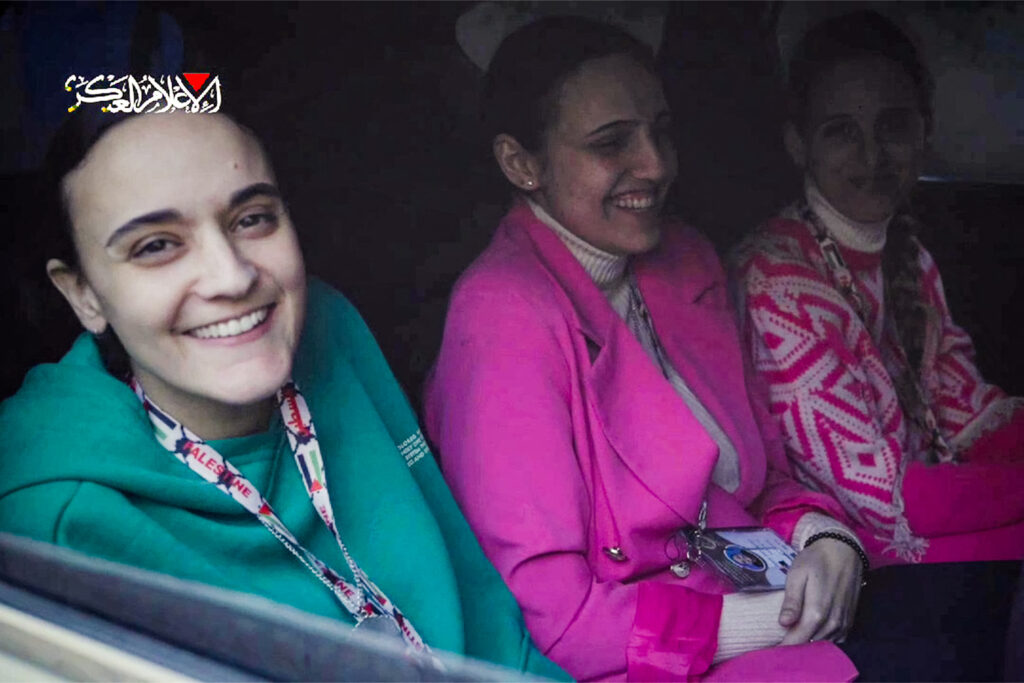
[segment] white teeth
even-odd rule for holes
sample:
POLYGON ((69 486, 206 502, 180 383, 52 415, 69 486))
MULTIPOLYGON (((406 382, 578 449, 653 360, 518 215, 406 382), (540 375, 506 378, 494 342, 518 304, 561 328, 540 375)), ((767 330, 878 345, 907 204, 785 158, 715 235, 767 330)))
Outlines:
POLYGON ((613 204, 620 208, 639 210, 652 208, 655 204, 655 199, 651 195, 644 198, 625 197, 614 200, 613 204))
POLYGON ((218 338, 236 336, 249 331, 261 323, 267 318, 269 311, 269 306, 246 315, 227 321, 216 323, 191 330, 188 334, 203 339, 218 338))

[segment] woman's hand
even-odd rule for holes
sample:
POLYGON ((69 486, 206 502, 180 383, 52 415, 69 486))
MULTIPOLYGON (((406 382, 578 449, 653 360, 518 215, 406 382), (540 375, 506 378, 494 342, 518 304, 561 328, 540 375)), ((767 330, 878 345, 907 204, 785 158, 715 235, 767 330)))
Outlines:
POLYGON ((785 587, 785 593, 778 622, 789 629, 781 644, 786 645, 818 640, 842 641, 852 625, 860 589, 862 568, 857 555, 851 547, 834 539, 824 538, 815 542, 797 555, 789 572, 785 587))

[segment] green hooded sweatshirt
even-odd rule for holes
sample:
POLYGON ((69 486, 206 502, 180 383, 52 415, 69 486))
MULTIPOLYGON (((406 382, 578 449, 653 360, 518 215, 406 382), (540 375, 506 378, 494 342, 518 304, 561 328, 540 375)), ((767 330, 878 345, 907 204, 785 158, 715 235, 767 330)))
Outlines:
MULTIPOLYGON (((142 406, 130 388, 105 371, 92 337, 84 333, 60 362, 32 368, 19 391, 0 406, 0 529, 118 562, 256 595, 353 624, 351 616, 335 597, 249 513, 221 491, 201 479, 156 442, 142 406)), ((415 416, 367 327, 351 303, 320 281, 310 281, 307 322, 292 373, 313 414, 327 472, 327 480, 340 534, 356 562, 405 614, 433 649, 465 654, 538 675, 562 679, 566 674, 535 650, 516 602, 484 555, 453 500, 420 433, 415 416)), ((260 490, 300 542, 347 579, 352 577, 333 537, 312 508, 277 413, 267 431, 255 435, 209 442, 260 490)))

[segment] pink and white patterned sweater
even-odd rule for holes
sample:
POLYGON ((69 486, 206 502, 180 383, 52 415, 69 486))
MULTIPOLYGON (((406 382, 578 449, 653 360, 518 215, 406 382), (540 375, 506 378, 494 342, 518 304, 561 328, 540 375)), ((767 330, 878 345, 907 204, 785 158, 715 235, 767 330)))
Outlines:
POLYGON ((922 430, 903 414, 891 376, 902 358, 893 345, 899 343, 885 322, 881 253, 860 252, 840 243, 842 254, 869 311, 864 322, 834 285, 813 232, 793 206, 746 240, 734 257, 742 330, 758 370, 769 384, 771 408, 785 434, 786 448, 799 479, 813 488, 833 493, 859 527, 855 528, 876 563, 1021 558, 1024 552, 1024 404, 983 379, 975 365, 971 338, 951 320, 936 263, 923 247, 919 249, 923 296, 930 310, 921 373, 924 394, 937 419, 940 431, 962 464, 924 465, 927 440, 922 430))

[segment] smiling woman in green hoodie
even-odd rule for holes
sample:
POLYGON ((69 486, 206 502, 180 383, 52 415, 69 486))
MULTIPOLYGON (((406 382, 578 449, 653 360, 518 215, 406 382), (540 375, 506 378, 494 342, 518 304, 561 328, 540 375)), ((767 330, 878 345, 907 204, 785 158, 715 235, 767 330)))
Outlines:
POLYGON ((46 272, 87 330, 59 363, 34 367, 18 393, 0 406, 0 529, 108 559, 262 596, 321 615, 386 629, 413 651, 433 649, 463 653, 542 675, 565 676, 533 648, 513 598, 484 557, 443 483, 410 408, 371 335, 352 305, 322 282, 307 282, 299 245, 268 160, 254 135, 223 115, 169 114, 117 117, 80 112, 59 135, 48 162, 50 226, 57 228, 46 272))

